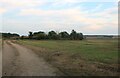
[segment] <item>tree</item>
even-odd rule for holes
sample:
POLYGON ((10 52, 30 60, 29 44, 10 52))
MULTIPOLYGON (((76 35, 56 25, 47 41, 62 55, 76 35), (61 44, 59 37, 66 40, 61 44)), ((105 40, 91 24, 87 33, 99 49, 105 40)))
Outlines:
POLYGON ((75 31, 73 29, 70 35, 70 39, 75 40, 83 40, 83 34, 82 33, 78 33, 75 31))
POLYGON ((19 34, 13 33, 14 34, 8 33, 2 33, 2 37, 5 38, 13 38, 14 37, 19 38, 21 36, 19 34))
POLYGON ((58 34, 54 31, 50 31, 48 34, 48 38, 51 39, 55 39, 55 40, 59 39, 59 35, 56 35, 58 34))
POLYGON ((32 39, 33 37, 33 33, 31 32, 30 31, 28 37, 29 35, 29 39, 32 39))
POLYGON ((36 39, 40 40, 45 39, 47 38, 47 34, 46 36, 45 32, 39 31, 41 32, 36 32, 33 34, 33 38, 36 39))
POLYGON ((83 40, 83 34, 81 33, 77 33, 77 39, 79 40, 83 40))
MULTIPOLYGON (((30 39, 35 39, 39 40, 50 39, 56 40, 61 39, 65 39, 70 40, 68 39, 75 40, 82 40, 83 38, 83 34, 82 33, 78 33, 74 30, 72 30, 70 34, 65 31, 58 33, 57 33, 54 31, 47 32, 49 33, 47 35, 46 33, 41 31, 32 33, 33 32, 29 32, 29 35, 27 37, 30 39)), ((24 38, 28 39, 25 37, 24 37, 24 38)), ((10 36, 10 33, 9 34, 10 36)), ((9 37, 9 36, 8 35, 8 37, 9 37)))
POLYGON ((75 40, 77 39, 77 35, 76 31, 72 30, 71 34, 70 35, 70 39, 75 40))
POLYGON ((13 36, 11 37, 20 37, 20 35, 15 33, 11 35, 13 36))
POLYGON ((83 33, 80 33, 80 40, 83 40, 84 38, 84 37, 83 33))
POLYGON ((64 32, 60 32, 59 35, 61 39, 69 39, 69 35, 65 30, 64 32))

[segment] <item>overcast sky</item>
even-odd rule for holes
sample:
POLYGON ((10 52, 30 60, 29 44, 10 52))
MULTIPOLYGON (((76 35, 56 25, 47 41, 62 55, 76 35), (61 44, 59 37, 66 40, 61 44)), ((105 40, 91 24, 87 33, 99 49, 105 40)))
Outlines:
POLYGON ((7 32, 18 33, 22 35, 24 35, 28 34, 29 31, 43 31, 47 32, 51 30, 54 30, 58 32, 63 31, 71 32, 72 29, 76 30, 77 32, 81 32, 84 34, 118 34, 118 2, 115 0, 84 0, 81 3, 82 0, 0 0, 0 17, 2 17, 0 23, 2 27, 2 30, 0 31, 7 32))

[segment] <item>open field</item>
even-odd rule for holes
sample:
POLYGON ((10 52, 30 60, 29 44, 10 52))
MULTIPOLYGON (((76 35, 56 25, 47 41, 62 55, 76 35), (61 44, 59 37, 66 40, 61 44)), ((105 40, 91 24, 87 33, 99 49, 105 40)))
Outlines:
POLYGON ((24 45, 27 47, 31 48, 33 50, 41 57, 41 56, 47 60, 50 63, 57 68, 66 75, 78 76, 79 75, 95 75, 99 76, 104 75, 116 75, 118 74, 117 70, 118 64, 118 41, 116 40, 86 40, 80 41, 62 40, 55 40, 57 41, 50 40, 47 41, 43 40, 39 41, 35 40, 18 40, 17 43, 24 45))

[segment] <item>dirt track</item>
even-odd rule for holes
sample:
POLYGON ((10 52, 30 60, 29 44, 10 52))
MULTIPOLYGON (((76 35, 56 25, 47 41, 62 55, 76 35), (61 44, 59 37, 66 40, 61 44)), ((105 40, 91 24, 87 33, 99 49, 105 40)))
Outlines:
POLYGON ((54 68, 43 60, 43 59, 37 56, 34 52, 29 49, 17 44, 13 43, 10 41, 6 41, 4 42, 3 51, 3 73, 2 71, 3 76, 55 76, 56 74, 56 69, 54 68))

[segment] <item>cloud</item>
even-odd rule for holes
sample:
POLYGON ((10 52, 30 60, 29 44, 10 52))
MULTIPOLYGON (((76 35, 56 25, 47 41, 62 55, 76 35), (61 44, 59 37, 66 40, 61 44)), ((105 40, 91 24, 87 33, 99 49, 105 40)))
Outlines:
MULTIPOLYGON (((4 10, 3 8, 1 9, 0 7, 0 12, 3 13, 7 12, 7 11, 12 9, 13 12, 15 8, 16 9, 20 10, 16 13, 17 17, 16 15, 17 18, 13 18, 12 26, 13 24, 16 29, 18 27, 15 27, 18 24, 15 22, 18 22, 19 30, 21 25, 21 28, 25 26, 29 28, 28 26, 33 25, 33 26, 37 24, 38 23, 37 27, 40 28, 38 25, 43 25, 42 29, 46 29, 44 30, 55 28, 53 29, 60 30, 64 29, 68 30, 75 29, 81 31, 79 30, 88 31, 95 32, 100 31, 106 28, 106 30, 110 28, 117 29, 118 26, 117 23, 118 20, 117 19, 118 16, 117 11, 117 7, 115 7, 111 8, 111 7, 107 9, 103 9, 102 11, 98 11, 104 7, 104 4, 100 4, 94 8, 90 10, 89 9, 85 10, 83 8, 80 4, 79 6, 68 7, 65 5, 75 5, 75 4, 80 2, 80 0, 45 0, 10 0, 3 0, 2 3, 4 3, 4 10), (64 8, 57 8, 55 7, 60 6, 61 6, 64 8), (26 25, 27 24, 24 22, 30 23, 26 25), (49 7, 53 6, 50 9, 49 7), (56 8, 55 10, 53 8, 56 8), (48 9, 43 9, 46 8, 48 9), (22 18, 23 20, 20 19, 22 18), (64 7, 66 7, 65 9, 64 7), (43 6, 45 7, 42 7, 43 6), (21 24, 22 23, 24 24, 21 24)), ((10 21, 8 25, 6 25, 6 26, 10 25, 10 21)), ((8 20, 12 20, 5 18, 8 20)), ((33 28, 35 27, 30 27, 33 28)), ((83 0, 85 1, 87 0, 83 0)), ((6 21, 5 23, 7 23, 6 21)))
MULTIPOLYGON (((40 21, 43 23, 54 24, 52 27, 51 25, 51 29, 54 25, 54 29, 55 28, 55 24, 57 28, 57 26, 56 23, 61 24, 72 24, 72 25, 76 24, 79 26, 76 28, 79 28, 85 30, 85 29, 88 30, 99 31, 107 27, 111 27, 111 26, 116 28, 118 27, 117 22, 117 7, 109 8, 100 12, 95 12, 94 14, 92 13, 87 12, 77 7, 73 8, 72 8, 57 10, 49 10, 33 9, 25 9, 21 10, 21 13, 20 11, 19 15, 24 16, 38 16, 42 19, 40 21), (84 25, 82 27, 78 25, 84 25)), ((74 28, 73 26, 72 28, 74 28)), ((60 26, 59 27, 60 29, 60 26)))
POLYGON ((84 2, 118 2, 120 0, 55 0, 57 1, 65 3, 71 3, 84 2))
POLYGON ((82 2, 119 2, 116 0, 0 0, 0 2, 3 6, 4 4, 4 7, 13 7, 11 8, 15 7, 13 8, 20 7, 25 7, 23 8, 28 7, 33 7, 43 5, 50 2, 53 3, 55 4, 53 5, 58 5, 59 4, 63 5, 64 4, 70 4, 82 2))
POLYGON ((30 7, 35 6, 42 5, 44 2, 40 0, 3 0, 1 1, 0 2, 1 2, 6 5, 10 6, 11 8, 11 6, 18 7, 26 7, 26 6, 30 7))
POLYGON ((1 4, 3 8, 7 9, 9 13, 11 10, 16 10, 14 9, 20 10, 25 8, 28 9, 26 8, 31 8, 44 5, 48 2, 46 2, 42 0, 0 0, 0 4, 1 4))
POLYGON ((0 14, 2 14, 8 11, 6 10, 8 9, 3 8, 0 8, 0 14))

